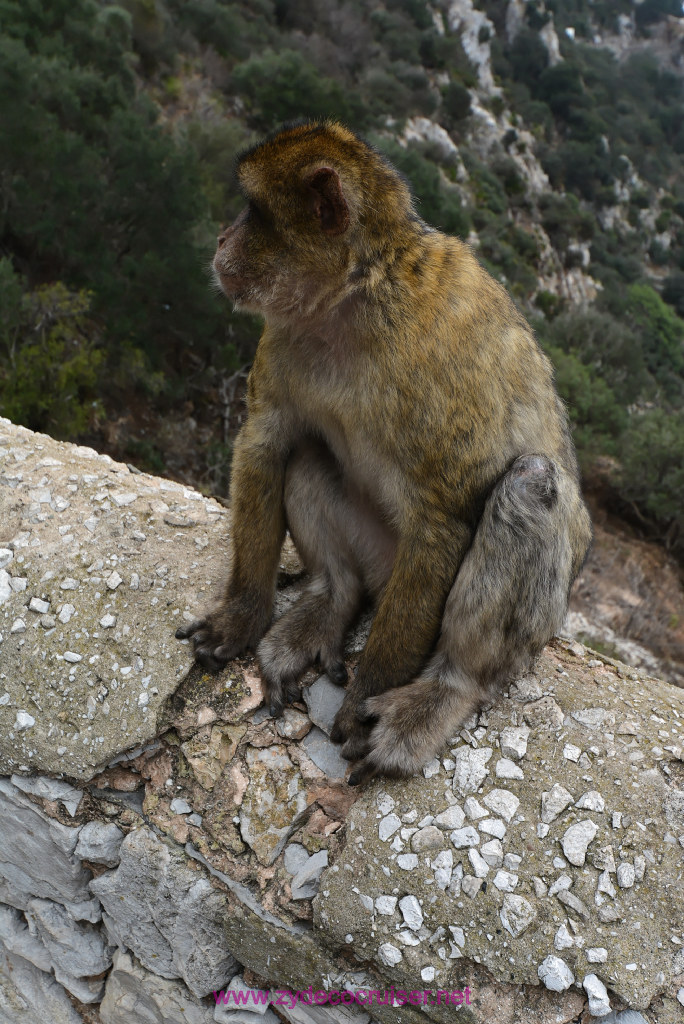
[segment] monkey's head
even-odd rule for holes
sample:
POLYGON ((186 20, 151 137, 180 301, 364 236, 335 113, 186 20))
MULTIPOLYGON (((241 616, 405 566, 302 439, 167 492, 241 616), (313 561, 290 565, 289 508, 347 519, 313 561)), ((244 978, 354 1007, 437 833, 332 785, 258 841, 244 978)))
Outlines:
POLYGON ((413 217, 411 194, 401 176, 374 150, 347 129, 333 121, 286 126, 241 156, 237 168, 237 180, 247 205, 234 223, 219 236, 213 267, 222 290, 238 307, 286 319, 313 311, 323 303, 330 309, 351 290, 358 265, 372 263, 373 255, 413 217))

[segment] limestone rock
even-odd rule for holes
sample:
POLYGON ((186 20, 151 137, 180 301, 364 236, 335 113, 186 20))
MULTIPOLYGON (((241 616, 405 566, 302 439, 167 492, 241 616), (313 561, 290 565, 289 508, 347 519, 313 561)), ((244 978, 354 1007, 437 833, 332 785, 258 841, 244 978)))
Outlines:
POLYGON ((80 830, 64 826, 50 818, 7 779, 0 779, 0 863, 2 867, 0 874, 0 898, 20 909, 25 909, 32 895, 66 904, 90 902, 88 887, 91 875, 81 864, 75 852, 80 830))
POLYGON ((307 807, 306 795, 301 774, 290 759, 284 746, 276 744, 266 748, 247 748, 246 756, 249 773, 249 781, 240 809, 240 826, 243 839, 254 851, 262 864, 271 864, 280 853, 296 825, 297 816, 307 807))
POLYGON ((37 1021, 44 1021, 50 1024, 83 1024, 83 1019, 76 1010, 64 989, 51 974, 43 971, 21 957, 6 951, 0 943, 0 1012, 4 1024, 33 1024, 37 1021))
POLYGON ((58 442, 0 419, 0 447, 19 452, 18 473, 11 480, 0 469, 0 522, 15 525, 2 546, 14 553, 4 571, 10 575, 10 592, 0 604, 0 633, 5 633, 2 658, 10 702, 0 708, 0 771, 62 773, 73 779, 88 780, 122 750, 147 741, 159 732, 161 708, 187 673, 193 662, 191 645, 174 639, 174 632, 200 591, 218 584, 220 558, 198 562, 195 540, 201 534, 216 552, 224 546, 227 512, 217 503, 180 484, 137 473, 92 450, 58 442), (163 521, 167 511, 191 510, 197 527, 180 531, 163 521), (60 618, 56 629, 34 631, 40 612, 30 610, 48 603, 52 614, 60 618), (114 629, 99 626, 105 614, 117 617, 114 629), (131 535, 145 525, 145 544, 136 544, 131 535), (11 588, 14 578, 26 580, 25 590, 11 588), (24 632, 12 631, 14 620, 24 622, 24 632), (101 563, 102 568, 88 573, 85 567, 101 563), (67 604, 73 609, 67 619, 61 613, 67 604), (58 498, 68 492, 68 502, 58 498))
POLYGON ((62 982, 66 988, 86 1003, 98 1000, 102 993, 102 982, 98 981, 93 985, 71 984, 72 979, 82 979, 101 974, 107 971, 112 962, 111 950, 108 945, 102 928, 75 921, 63 906, 48 900, 33 899, 29 902, 26 914, 30 930, 42 943, 47 951, 57 980, 62 982))
POLYGON ((303 688, 302 695, 306 704, 309 717, 311 721, 329 736, 331 731, 335 716, 343 701, 345 693, 344 688, 335 685, 326 675, 321 675, 311 686, 303 688))
POLYGON ((97 821, 89 821, 81 828, 75 851, 76 856, 94 863, 103 864, 109 867, 114 867, 118 863, 120 855, 120 847, 124 837, 122 831, 113 823, 104 823, 97 821))
POLYGON ((538 974, 540 979, 547 989, 558 992, 562 991, 570 987, 574 982, 574 975, 565 962, 560 958, 552 955, 548 955, 539 967, 538 974))
POLYGON ((155 1024, 214 1024, 213 1010, 199 1002, 181 982, 167 979, 150 974, 128 953, 118 950, 114 956, 114 966, 107 980, 104 997, 100 1009, 101 1024, 132 1024, 136 1022, 155 1024))
POLYGON ((181 853, 161 840, 146 826, 130 832, 121 845, 121 860, 118 868, 99 877, 91 883, 91 888, 101 901, 106 911, 105 922, 112 942, 122 947, 128 947, 148 970, 164 978, 182 978, 195 995, 201 997, 222 987, 234 975, 235 961, 226 943, 223 921, 225 916, 225 897, 214 889, 204 874, 189 867, 181 853))

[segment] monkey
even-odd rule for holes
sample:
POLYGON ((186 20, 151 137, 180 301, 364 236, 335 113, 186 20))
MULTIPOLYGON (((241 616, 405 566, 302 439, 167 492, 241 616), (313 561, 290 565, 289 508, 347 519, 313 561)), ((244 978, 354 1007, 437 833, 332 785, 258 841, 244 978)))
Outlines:
POLYGON ((235 444, 231 475, 232 563, 223 598, 213 610, 175 634, 194 643, 195 657, 206 669, 217 670, 246 649, 255 649, 272 715, 299 697, 298 679, 316 661, 340 686, 347 681, 343 652, 345 637, 364 600, 373 601, 374 613, 368 638, 330 734, 354 766, 348 782, 355 786, 378 775, 398 777, 414 774, 438 753, 466 718, 524 672, 563 623, 572 583, 584 562, 592 534, 565 408, 556 392, 551 364, 503 286, 487 273, 466 243, 428 226, 417 213, 408 183, 380 153, 338 122, 288 124, 240 156, 236 180, 247 205, 232 225, 220 235, 213 265, 218 284, 237 308, 262 314, 265 323, 248 380, 246 419, 235 444), (307 570, 305 589, 293 606, 271 625, 281 545, 288 529, 307 570))

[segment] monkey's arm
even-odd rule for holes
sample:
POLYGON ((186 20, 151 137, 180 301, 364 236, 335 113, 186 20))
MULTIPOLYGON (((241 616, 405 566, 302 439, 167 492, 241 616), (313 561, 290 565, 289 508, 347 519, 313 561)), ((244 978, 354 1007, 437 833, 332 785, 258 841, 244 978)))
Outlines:
MULTIPOLYGON (((356 678, 350 685, 335 722, 332 737, 337 743, 359 734, 359 708, 363 701, 387 690, 408 683, 421 668, 436 640, 448 594, 471 540, 472 531, 465 523, 457 522, 438 530, 423 523, 403 532, 392 573, 380 601, 366 646, 361 656, 356 678)), ((344 754, 352 759, 362 755, 365 736, 361 734, 345 746, 344 754)))
POLYGON ((254 382, 250 381, 250 414, 236 441, 231 478, 231 489, 233 517, 231 570, 221 603, 203 618, 178 631, 176 635, 181 639, 192 637, 197 660, 210 670, 216 670, 247 647, 253 647, 268 627, 272 613, 279 557, 285 534, 285 518, 283 502, 283 488, 287 451, 285 426, 276 408, 254 400, 254 382))

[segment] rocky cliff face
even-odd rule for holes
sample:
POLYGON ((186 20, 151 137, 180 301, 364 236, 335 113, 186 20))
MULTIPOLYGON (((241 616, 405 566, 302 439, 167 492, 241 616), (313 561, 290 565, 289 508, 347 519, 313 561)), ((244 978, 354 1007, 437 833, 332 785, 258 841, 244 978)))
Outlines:
MULTIPOLYGON (((566 639, 550 644, 533 673, 470 722, 421 776, 402 782, 378 781, 360 793, 346 785, 347 766, 327 736, 342 693, 324 677, 306 676, 302 702, 276 721, 267 716, 254 661, 238 660, 216 677, 203 676, 172 632, 180 619, 205 603, 220 574, 230 517, 221 506, 173 483, 136 473, 97 454, 38 435, 0 420, 0 765, 0 1017, 9 1024, 27 1024, 39 1015, 55 1024, 231 1021, 256 1024, 255 1014, 299 1024, 365 1024, 423 1019, 402 992, 430 993, 421 1013, 438 1023, 454 1016, 437 992, 461 993, 461 1019, 484 1024, 559 1024, 601 1018, 617 1024, 676 1024, 684 1002, 684 941, 680 896, 684 873, 684 694, 566 639), (216 1003, 212 992, 279 989, 358 993, 355 1006, 216 1003), (366 994, 395 990, 384 1004, 366 994)), ((296 597, 295 551, 284 549, 280 606, 296 597)), ((350 659, 363 643, 363 629, 350 638, 350 659)))

